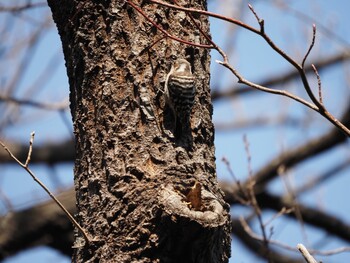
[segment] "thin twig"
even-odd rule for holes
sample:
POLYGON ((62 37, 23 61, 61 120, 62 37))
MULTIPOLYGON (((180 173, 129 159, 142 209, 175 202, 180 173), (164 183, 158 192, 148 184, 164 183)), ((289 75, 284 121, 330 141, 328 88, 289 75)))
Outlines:
POLYGON ((147 52, 154 46, 159 42, 164 39, 168 37, 165 35, 161 37, 148 46, 143 49, 140 53, 140 55, 147 51, 147 52))
POLYGON ((251 166, 251 156, 249 146, 249 142, 246 134, 244 134, 243 137, 244 144, 246 153, 247 154, 248 168, 249 177, 250 177, 254 174, 253 173, 251 166))
MULTIPOLYGON (((334 125, 345 133, 349 138, 350 134, 350 129, 343 124, 324 108, 323 104, 320 103, 318 99, 314 96, 310 86, 305 72, 302 66, 300 65, 283 51, 283 50, 276 46, 276 45, 265 33, 264 25, 263 20, 258 17, 255 11, 251 5, 249 7, 257 19, 260 26, 260 35, 270 46, 274 50, 292 65, 297 69, 301 78, 304 87, 308 95, 314 104, 309 103, 305 103, 305 101, 293 95, 289 94, 287 95, 279 92, 278 94, 284 95, 298 101, 316 111, 328 120, 334 125)), ((250 84, 255 84, 245 81, 244 84, 247 84, 252 87, 250 84)), ((236 76, 237 72, 235 73, 231 70, 236 76)), ((271 91, 265 90, 269 93, 271 91)))
POLYGON ((199 14, 208 16, 232 23, 244 28, 256 34, 259 34, 259 30, 256 29, 238 20, 224 16, 211 12, 208 11, 191 8, 187 8, 176 5, 173 5, 162 1, 156 0, 149 0, 149 2, 157 4, 171 8, 177 10, 183 11, 185 12, 199 14))
MULTIPOLYGON (((254 239, 259 241, 264 242, 264 238, 260 236, 253 232, 253 231, 250 227, 246 221, 243 217, 240 217, 239 220, 243 228, 248 235, 254 239)), ((278 246, 287 250, 293 251, 297 251, 295 248, 281 242, 274 240, 270 239, 269 241, 270 243, 278 246)))
MULTIPOLYGON (((149 0, 149 2, 162 5, 177 10, 179 10, 190 13, 194 13, 211 16, 240 26, 252 32, 261 36, 271 48, 297 69, 305 89, 308 95, 314 104, 311 103, 301 98, 286 91, 272 89, 256 84, 245 79, 229 63, 227 56, 220 47, 215 44, 214 46, 207 46, 207 48, 216 49, 223 58, 223 61, 215 61, 228 69, 238 78, 238 82, 262 91, 274 94, 285 96, 297 101, 319 113, 320 114, 334 125, 341 130, 348 136, 350 136, 350 129, 343 124, 324 108, 324 106, 317 100, 313 94, 304 70, 303 66, 294 60, 275 44, 265 32, 264 20, 259 18, 252 5, 248 5, 250 9, 256 18, 260 26, 260 30, 255 29, 247 25, 240 21, 206 11, 197 9, 180 7, 176 5, 172 5, 158 0, 149 0)), ((160 27, 154 22, 139 8, 129 0, 126 1, 131 5, 155 26, 167 36, 172 39, 189 45, 198 46, 198 44, 185 41, 173 36, 165 30, 160 27)), ((314 26, 314 33, 316 29, 314 26)), ((312 48, 313 44, 310 47, 312 48)))
POLYGON ((252 12, 256 18, 260 26, 260 31, 259 35, 265 40, 268 45, 280 55, 293 66, 298 70, 300 76, 305 89, 307 92, 312 101, 314 102, 318 112, 320 112, 321 109, 319 104, 317 100, 315 104, 315 98, 312 93, 311 89, 305 74, 303 67, 297 62, 293 59, 285 52, 275 44, 269 36, 265 33, 264 20, 260 19, 252 6, 249 3, 249 7, 252 12))
POLYGON ((9 212, 14 211, 13 205, 12 204, 10 200, 6 194, 6 193, 3 192, 1 188, 0 191, 0 198, 3 204, 7 210, 9 212))
POLYGON ((288 209, 285 207, 283 207, 278 213, 273 215, 270 219, 265 222, 264 225, 265 227, 272 223, 274 220, 286 214, 288 214, 294 211, 294 208, 290 208, 288 209))
MULTIPOLYGON (((350 247, 339 247, 339 248, 328 250, 319 250, 309 249, 309 252, 316 255, 326 256, 330 256, 346 252, 350 252, 350 247)), ((263 242, 263 237, 258 235, 255 233, 253 231, 243 217, 240 217, 239 220, 243 228, 248 235, 255 240, 263 242)), ((299 250, 294 247, 288 245, 282 242, 276 240, 270 239, 269 238, 269 243, 271 244, 287 250, 296 252, 299 250)))
POLYGON ((32 8, 45 7, 47 6, 47 2, 31 3, 29 0, 28 3, 24 4, 25 5, 11 6, 0 6, 0 12, 21 12, 32 8))
POLYGON ((238 188, 240 196, 233 191, 234 195, 234 198, 242 204, 244 205, 248 205, 247 199, 248 201, 248 195, 247 197, 246 193, 243 188, 240 182, 235 175, 231 167, 230 163, 227 158, 223 157, 222 160, 222 161, 226 166, 227 169, 229 173, 232 177, 236 184, 238 188))
POLYGON ((12 103, 17 104, 21 106, 29 106, 47 110, 63 110, 68 108, 69 104, 68 99, 63 100, 62 102, 56 103, 46 103, 36 102, 31 100, 23 99, 19 99, 3 95, 0 95, 0 102, 12 103))
MULTIPOLYGON (((224 61, 220 61, 216 60, 216 62, 222 65, 228 69, 238 78, 238 82, 259 90, 270 93, 284 96, 292 99, 304 105, 317 112, 319 112, 319 108, 313 104, 303 99, 284 90, 273 89, 262 86, 249 81, 243 77, 240 73, 229 64, 224 61)), ((350 130, 349 133, 350 135, 350 130)))
POLYGON ((289 180, 288 175, 286 172, 286 168, 283 164, 278 168, 277 173, 281 178, 282 182, 283 182, 286 189, 287 195, 291 200, 292 207, 294 208, 294 212, 296 219, 300 222, 300 226, 302 235, 305 242, 308 243, 308 239, 305 227, 305 224, 298 204, 297 197, 289 180))
POLYGON ((306 60, 310 53, 313 47, 314 47, 316 34, 316 26, 317 25, 313 24, 313 34, 311 43, 307 52, 304 57, 302 61, 302 65, 301 63, 302 68, 304 68, 304 63, 305 65, 306 60))
POLYGON ((261 29, 259 33, 258 34, 260 34, 262 32, 264 32, 264 20, 259 17, 255 11, 252 5, 250 4, 248 4, 248 6, 251 11, 255 17, 257 21, 260 26, 261 29))
POLYGON ((151 19, 150 18, 142 9, 135 4, 130 0, 126 0, 126 2, 130 5, 139 13, 144 17, 154 26, 159 30, 165 35, 169 38, 184 44, 194 46, 203 48, 207 48, 211 49, 214 48, 214 47, 210 45, 200 44, 184 40, 175 36, 174 36, 167 31, 165 30, 151 19))
POLYGON ((62 210, 73 224, 73 225, 77 227, 82 234, 86 242, 89 243, 93 240, 91 238, 74 218, 58 199, 53 195, 50 191, 35 175, 29 168, 28 166, 31 158, 33 142, 35 133, 33 131, 31 134, 30 145, 26 162, 24 164, 16 158, 7 146, 0 140, 0 145, 7 151, 11 158, 17 162, 21 167, 27 171, 36 183, 40 184, 39 185, 51 198, 62 210))
MULTIPOLYGON (((349 138, 350 134, 350 129, 343 124, 324 108, 323 104, 320 103, 318 99, 314 96, 308 81, 304 68, 300 65, 283 51, 283 50, 276 46, 276 45, 265 33, 264 25, 263 20, 259 18, 251 5, 249 6, 253 13, 256 17, 259 23, 260 27, 260 35, 270 46, 274 50, 292 65, 298 70, 301 79, 304 87, 309 97, 315 105, 312 105, 315 107, 309 107, 315 110, 328 120, 334 125, 345 133, 349 138)), ((302 103, 305 105, 307 104, 302 103)))
MULTIPOLYGON (((232 86, 227 87, 220 91, 216 90, 212 92, 212 100, 216 100, 225 98, 230 97, 236 97, 236 96, 249 94, 253 92, 258 91, 257 89, 248 89, 245 87, 232 86)), ((350 59, 350 48, 348 51, 342 52, 338 54, 332 55, 328 57, 316 59, 314 62, 314 65, 317 65, 318 72, 319 70, 341 63, 350 59)), ((267 79, 261 81, 261 85, 266 87, 267 86, 276 86, 282 83, 286 84, 291 81, 300 76, 297 71, 288 71, 283 73, 279 73, 272 77, 268 77, 267 79)), ((313 72, 311 65, 306 65, 304 69, 307 75, 311 70, 313 72)))
POLYGON ((317 70, 317 69, 313 63, 311 66, 317 78, 318 86, 318 91, 320 105, 321 103, 323 106, 322 90, 322 85, 320 76, 317 70))
POLYGON ((267 237, 265 226, 263 222, 261 210, 258 203, 256 199, 256 196, 254 192, 255 181, 253 179, 253 174, 251 166, 251 156, 249 146, 249 142, 247 138, 246 133, 243 137, 244 144, 248 162, 248 166, 249 182, 247 188, 249 194, 249 198, 251 202, 251 204, 257 216, 259 224, 263 237, 263 242, 266 249, 266 255, 270 263, 270 261, 269 239, 267 237))
MULTIPOLYGON (((289 3, 291 4, 287 4, 287 1, 279 1, 279 5, 276 7, 280 7, 288 12, 293 16, 297 17, 301 22, 309 24, 310 23, 314 23, 318 25, 318 29, 326 36, 330 39, 337 42, 343 46, 345 47, 350 45, 350 44, 349 40, 341 36, 337 35, 333 29, 334 28, 328 28, 322 24, 328 20, 324 20, 322 16, 319 16, 318 19, 300 11, 292 7, 292 2, 289 3)), ((345 33, 344 36, 346 37, 345 33)))
POLYGON ((350 159, 348 156, 343 162, 339 163, 327 170, 321 172, 323 172, 321 175, 313 177, 307 181, 297 189, 295 191, 296 196, 300 196, 307 191, 312 190, 313 190, 319 185, 327 180, 331 178, 334 180, 336 176, 340 175, 341 173, 340 172, 350 167, 350 159))
MULTIPOLYGON (((263 242, 267 250, 268 252, 269 250, 269 240, 267 237, 265 226, 262 219, 262 215, 261 210, 256 199, 256 197, 254 191, 255 182, 253 180, 248 184, 247 188, 249 195, 252 207, 253 207, 259 222, 260 229, 262 233, 263 238, 263 242)), ((267 257, 269 258, 268 254, 267 257)))
POLYGON ((24 163, 25 168, 28 168, 28 165, 31 159, 32 152, 34 139, 35 134, 34 130, 31 134, 29 145, 29 148, 27 158, 25 164, 24 163))
MULTIPOLYGON (((204 32, 200 25, 196 22, 194 18, 190 12, 186 12, 186 13, 190 18, 192 22, 195 26, 206 39, 212 46, 214 49, 218 49, 218 46, 211 38, 206 32, 204 32)), ((176 0, 172 0, 178 5, 179 6, 178 2, 176 0)))

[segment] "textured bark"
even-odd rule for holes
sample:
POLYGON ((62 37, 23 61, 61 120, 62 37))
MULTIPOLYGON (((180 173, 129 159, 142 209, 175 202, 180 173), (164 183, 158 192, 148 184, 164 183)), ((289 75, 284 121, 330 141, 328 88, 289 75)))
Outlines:
MULTIPOLYGON (((194 48, 165 38, 156 43, 163 35, 123 1, 60 1, 48 0, 62 41, 71 91, 70 99, 76 139, 75 183, 78 210, 77 217, 83 228, 94 238, 93 242, 80 245, 81 236, 76 239, 73 262, 226 262, 230 254, 230 227, 228 209, 216 180, 214 148, 214 131, 211 119, 212 111, 209 84, 209 50, 194 48), (197 92, 191 119, 192 134, 187 134, 185 140, 175 140, 172 135, 172 119, 164 104, 162 92, 166 74, 175 58, 185 58, 191 63, 196 79, 197 92), (155 119, 144 114, 140 94, 149 96, 155 119)), ((184 13, 170 10, 153 5, 143 4, 142 8, 152 19, 175 35, 193 42, 206 42, 184 13)), ((209 31, 208 19, 200 16, 200 23, 204 31, 209 31)), ((206 9, 206 1, 192 1, 193 7, 206 9)))

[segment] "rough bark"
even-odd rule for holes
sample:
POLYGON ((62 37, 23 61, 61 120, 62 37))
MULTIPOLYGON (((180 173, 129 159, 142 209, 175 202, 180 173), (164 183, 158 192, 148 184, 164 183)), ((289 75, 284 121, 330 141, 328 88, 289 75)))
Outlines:
MULTIPOLYGON (((228 209, 216 180, 214 149, 214 131, 211 119, 212 111, 209 84, 209 51, 184 45, 165 38, 157 41, 164 36, 123 1, 54 1, 48 0, 62 41, 70 87, 70 97, 76 143, 75 182, 78 209, 77 216, 79 222, 95 241, 80 246, 76 243, 73 258, 75 262, 227 262, 230 254, 230 227, 228 209), (172 135, 171 115, 165 109, 162 91, 166 75, 175 58, 185 58, 191 63, 196 79, 197 93, 191 119, 192 133, 186 135, 186 140, 175 140, 172 135), (149 98, 153 110, 154 120, 143 113, 141 94, 149 98)), ((175 35, 190 41, 205 42, 186 14, 143 3, 142 8, 147 15, 175 35)), ((206 9, 206 1, 192 1, 193 7, 206 9)), ((200 17, 200 23, 204 31, 208 32, 209 26, 206 18, 200 17)))

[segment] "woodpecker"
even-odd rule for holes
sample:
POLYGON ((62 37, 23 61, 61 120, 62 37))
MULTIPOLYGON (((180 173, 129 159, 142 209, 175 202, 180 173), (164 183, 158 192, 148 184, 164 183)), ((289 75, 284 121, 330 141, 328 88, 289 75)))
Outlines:
POLYGON ((166 101, 171 109, 175 118, 175 137, 178 137, 182 135, 182 133, 190 131, 190 118, 192 107, 194 103, 195 93, 195 79, 191 71, 191 65, 187 60, 183 59, 179 59, 174 62, 171 69, 166 78, 165 85, 165 92, 164 92, 166 101))

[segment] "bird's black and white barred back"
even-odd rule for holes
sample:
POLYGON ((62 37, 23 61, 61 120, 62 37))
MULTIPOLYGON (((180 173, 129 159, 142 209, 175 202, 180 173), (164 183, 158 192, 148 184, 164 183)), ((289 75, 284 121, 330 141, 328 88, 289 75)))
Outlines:
POLYGON ((188 131, 190 127, 190 117, 192 109, 194 102, 196 89, 195 88, 195 79, 191 71, 191 65, 187 60, 183 59, 178 59, 172 66, 170 71, 167 76, 165 84, 165 94, 166 100, 173 112, 175 117, 175 129, 176 133, 181 133, 184 131, 188 131))

